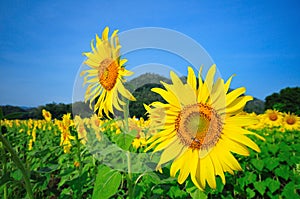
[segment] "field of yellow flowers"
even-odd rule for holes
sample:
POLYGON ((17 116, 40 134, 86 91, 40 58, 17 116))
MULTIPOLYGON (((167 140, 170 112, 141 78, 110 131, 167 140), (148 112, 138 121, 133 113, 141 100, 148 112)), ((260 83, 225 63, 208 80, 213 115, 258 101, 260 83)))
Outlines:
MULTIPOLYGON (((274 198, 298 198, 300 187, 300 143, 299 139, 300 121, 298 116, 279 112, 274 110, 268 110, 263 114, 259 115, 251 114, 259 119, 259 123, 248 127, 265 138, 265 141, 253 138, 262 151, 258 154, 251 151, 249 156, 236 156, 244 172, 237 171, 234 176, 226 172, 226 182, 224 186, 219 176, 216 180, 216 189, 206 188, 203 192, 196 188, 190 179, 186 180, 183 184, 178 184, 176 178, 168 176, 170 166, 166 166, 163 173, 153 171, 141 173, 132 173, 133 184, 129 184, 127 178, 123 176, 123 171, 117 171, 110 168, 87 147, 87 143, 96 140, 100 142, 105 138, 111 138, 113 143, 117 143, 121 140, 126 142, 123 149, 136 153, 142 153, 147 146, 147 141, 155 132, 151 132, 150 121, 131 117, 127 122, 132 136, 120 140, 122 129, 119 120, 101 120, 95 115, 89 118, 81 118, 77 116, 71 120, 71 114, 65 114, 61 120, 51 119, 51 113, 43 110, 44 120, 1 120, 1 134, 8 141, 23 165, 28 174, 34 198, 126 198, 129 190, 128 186, 134 186, 133 192, 134 198, 274 198)), ((1 141, 0 194, 2 198, 26 198, 26 186, 21 170, 16 166, 14 158, 1 141)), ((245 115, 250 114, 240 113, 245 115)))

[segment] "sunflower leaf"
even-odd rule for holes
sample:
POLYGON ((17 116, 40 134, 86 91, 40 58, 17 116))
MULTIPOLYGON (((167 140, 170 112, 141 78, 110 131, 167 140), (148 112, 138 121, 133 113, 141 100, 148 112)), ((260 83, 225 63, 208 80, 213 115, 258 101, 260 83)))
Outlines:
POLYGON ((293 182, 289 182, 284 188, 282 194, 282 196, 285 196, 287 198, 299 198, 299 196, 296 192, 295 188, 295 184, 293 182))
POLYGON ((269 145, 268 148, 268 149, 271 153, 275 155, 279 149, 279 146, 274 144, 273 145, 269 145))
POLYGON ((252 159, 251 162, 252 164, 257 170, 262 171, 264 167, 264 161, 262 160, 252 159))
POLYGON ((100 165, 98 168, 98 172, 95 183, 92 198, 95 199, 101 198, 104 199, 109 198, 115 194, 117 192, 121 182, 122 176, 119 172, 108 167, 104 165, 100 165))
POLYGON ((266 188, 266 183, 264 182, 254 182, 253 184, 256 190, 263 196, 265 192, 266 188))
POLYGON ((266 167, 269 171, 273 171, 275 167, 276 168, 279 164, 279 162, 278 158, 269 158, 265 160, 266 166, 266 167))
POLYGON ((287 180, 289 177, 289 173, 290 175, 289 171, 289 167, 285 165, 280 166, 282 167, 276 169, 275 172, 276 175, 283 178, 283 179, 287 180))
POLYGON ((268 184, 268 189, 269 189, 271 193, 273 193, 280 188, 280 182, 272 179, 271 178, 267 178, 269 179, 266 179, 266 184, 268 184))
POLYGON ((252 189, 248 188, 246 190, 248 199, 249 198, 253 198, 255 195, 255 193, 252 189))
POLYGON ((195 190, 195 191, 190 194, 193 199, 199 199, 199 198, 203 199, 207 199, 208 196, 202 191, 198 189, 195 190))
POLYGON ((118 134, 113 137, 113 141, 121 148, 125 150, 129 150, 130 147, 133 141, 134 137, 128 134, 120 133, 122 134, 118 134))

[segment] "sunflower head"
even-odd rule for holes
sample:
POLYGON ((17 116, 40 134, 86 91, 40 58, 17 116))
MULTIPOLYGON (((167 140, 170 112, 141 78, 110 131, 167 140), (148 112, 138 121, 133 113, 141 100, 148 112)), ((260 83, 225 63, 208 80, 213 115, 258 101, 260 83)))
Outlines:
POLYGON ((280 112, 276 110, 270 110, 270 109, 266 111, 264 115, 264 121, 267 126, 272 127, 278 127, 282 125, 283 118, 283 114, 280 112))
POLYGON ((84 62, 90 69, 86 70, 81 73, 81 76, 84 76, 84 84, 88 84, 85 95, 85 102, 90 101, 90 106, 92 109, 92 104, 95 100, 94 111, 98 111, 98 114, 101 118, 103 115, 103 111, 109 118, 109 113, 114 113, 114 108, 122 112, 122 108, 125 104, 120 98, 119 94, 125 98, 129 100, 135 100, 131 93, 124 87, 124 77, 132 74, 132 72, 126 70, 124 64, 128 61, 125 59, 120 59, 120 48, 119 39, 117 34, 118 30, 115 30, 112 34, 110 38, 108 37, 109 29, 107 26, 103 31, 101 39, 97 34, 96 37, 96 41, 92 40, 91 45, 92 52, 83 53, 88 59, 84 62))
POLYGON ((292 113, 293 114, 289 113, 286 113, 288 114, 284 114, 284 120, 283 125, 286 130, 300 130, 300 118, 296 115, 292 113))
POLYGON ((244 127, 258 123, 257 118, 247 114, 240 114, 246 104, 253 97, 244 95, 245 91, 243 87, 228 92, 232 77, 225 83, 223 79, 219 78, 215 81, 216 66, 214 64, 208 71, 205 79, 202 78, 200 69, 197 79, 192 68, 188 67, 188 74, 187 83, 183 83, 175 73, 170 73, 172 84, 163 83, 165 89, 157 88, 151 90, 161 95, 167 103, 153 102, 150 107, 145 106, 150 116, 150 120, 157 124, 159 132, 153 135, 148 141, 149 146, 146 150, 154 149, 152 152, 163 151, 156 169, 161 170, 162 165, 172 160, 170 171, 171 176, 176 176, 179 170, 178 181, 181 185, 189 175, 194 184, 200 189, 204 189, 207 181, 210 187, 215 188, 216 186, 215 176, 219 175, 225 184, 225 177, 224 172, 228 172, 233 174, 233 170, 241 170, 241 167, 231 152, 243 155, 250 155, 246 147, 249 147, 259 152, 259 147, 250 139, 245 135, 252 134, 262 139, 262 137, 250 131, 244 129, 244 127), (157 114, 162 111, 164 114, 157 114))
POLYGON ((44 108, 42 111, 42 114, 44 118, 47 122, 51 121, 51 117, 52 117, 50 112, 45 110, 44 108))

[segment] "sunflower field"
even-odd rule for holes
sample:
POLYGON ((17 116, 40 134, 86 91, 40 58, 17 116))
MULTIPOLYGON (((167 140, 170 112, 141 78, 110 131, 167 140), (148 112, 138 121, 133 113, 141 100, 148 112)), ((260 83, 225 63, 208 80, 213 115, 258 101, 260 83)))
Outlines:
MULTIPOLYGON (((116 120, 105 121, 99 120, 96 115, 90 118, 75 117, 72 121, 69 114, 64 116, 61 120, 51 120, 50 112, 45 112, 45 120, 1 120, 2 127, 1 131, 2 135, 10 144, 23 164, 25 170, 29 176, 33 198, 126 198, 128 194, 128 186, 134 186, 134 198, 295 198, 299 197, 300 167, 299 117, 270 110, 264 114, 256 116, 261 122, 251 127, 257 133, 265 137, 265 141, 255 139, 262 152, 257 154, 252 151, 248 157, 236 156, 241 165, 243 171, 238 171, 233 174, 225 173, 226 182, 225 186, 219 177, 216 180, 216 189, 206 188, 203 192, 196 188, 190 179, 179 185, 176 178, 168 175, 170 168, 169 166, 164 167, 162 173, 156 171, 132 175, 133 184, 129 185, 124 172, 116 171, 105 165, 88 151, 85 145, 89 138, 100 139, 105 134, 118 141, 118 135, 122 134, 116 120), (90 132, 85 130, 90 127, 90 132)), ((14 162, 14 156, 7 151, 5 145, 1 142, 1 167, 0 192, 2 198, 26 198, 26 185, 21 171, 14 162)), ((127 136, 128 150, 135 152, 142 152, 146 146, 146 133, 149 129, 149 121, 139 120, 132 117, 129 121, 129 128, 139 136, 132 137, 127 136)))
POLYGON ((101 199, 112 198, 195 198, 300 198, 300 119, 298 115, 270 109, 259 115, 243 112, 246 103, 254 99, 247 94, 244 86, 232 90, 230 87, 233 76, 226 80, 217 76, 217 69, 215 64, 209 67, 206 74, 202 73, 204 66, 195 71, 192 67, 187 67, 187 77, 185 82, 174 72, 170 71, 171 84, 161 81, 162 86, 150 89, 165 101, 156 101, 143 105, 148 119, 129 117, 129 101, 136 101, 135 97, 125 86, 126 77, 133 73, 125 68, 126 59, 121 58, 118 34, 116 29, 109 38, 109 28, 105 27, 100 38, 97 34, 91 45, 91 52, 82 53, 86 58, 84 63, 87 69, 80 72, 85 88, 84 99, 94 113, 87 117, 82 117, 74 112, 65 114, 60 119, 53 119, 51 113, 44 109, 42 113, 44 120, 7 120, 0 110, 0 147, 1 159, 0 194, 2 198, 68 198, 72 199, 83 198, 101 199))

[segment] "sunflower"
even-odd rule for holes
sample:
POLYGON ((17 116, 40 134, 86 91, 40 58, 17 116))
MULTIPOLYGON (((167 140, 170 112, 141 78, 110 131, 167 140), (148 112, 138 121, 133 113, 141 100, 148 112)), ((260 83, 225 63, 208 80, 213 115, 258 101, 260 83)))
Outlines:
POLYGON ((282 125, 283 119, 283 114, 280 112, 276 110, 271 110, 269 109, 265 112, 264 117, 264 123, 270 127, 278 127, 282 125))
POLYGON ((70 153, 70 150, 72 146, 71 141, 71 140, 75 140, 75 137, 71 135, 70 129, 69 128, 74 125, 71 119, 71 117, 70 113, 63 115, 62 121, 56 120, 56 124, 58 127, 61 133, 60 147, 61 146, 63 146, 64 153, 70 153))
MULTIPOLYGON (((218 174, 221 178, 224 185, 225 183, 225 177, 224 172, 228 172, 232 174, 234 170, 242 170, 238 162, 231 152, 246 156, 250 155, 247 146, 260 153, 259 146, 245 135, 251 134, 263 139, 262 137, 254 133, 244 129, 241 127, 254 124, 258 122, 256 118, 248 115, 237 115, 243 108, 248 101, 252 100, 252 96, 242 96, 245 92, 245 88, 241 87, 228 93, 232 77, 225 83, 223 79, 219 78, 214 82, 216 67, 214 64, 209 70, 204 82, 201 77, 201 68, 197 79, 192 68, 188 67, 188 73, 187 82, 185 85, 174 72, 170 73, 172 84, 162 83, 165 89, 159 88, 153 88, 152 91, 161 95, 167 103, 166 104, 158 102, 151 104, 151 111, 148 110, 150 120, 152 117, 151 113, 156 113, 164 109, 164 124, 160 132, 156 134, 148 140, 149 146, 146 150, 154 149, 153 152, 162 151, 159 162, 158 163, 156 169, 161 171, 161 165, 173 160, 170 169, 170 175, 175 177, 179 170, 178 181, 181 185, 190 175, 192 181, 199 189, 203 190, 207 182, 210 187, 216 188, 216 182, 215 178, 218 174)), ((153 115, 157 118, 157 113, 153 115)))
POLYGON ((292 113, 292 114, 289 113, 284 115, 284 120, 283 125, 286 130, 300 130, 300 118, 296 115, 292 113))
POLYGON ((52 116, 50 112, 44 109, 42 110, 42 114, 44 118, 48 123, 49 121, 50 123, 51 119, 52 116))
POLYGON ((125 69, 124 64, 128 61, 125 59, 120 59, 120 48, 121 48, 117 34, 117 29, 113 32, 110 38, 108 38, 109 29, 107 26, 102 33, 102 39, 96 34, 96 42, 94 47, 94 40, 92 40, 91 45, 92 52, 82 53, 88 58, 84 63, 91 68, 82 72, 80 76, 84 76, 84 84, 89 84, 86 91, 85 96, 85 102, 90 101, 90 106, 92 109, 92 104, 95 100, 94 112, 98 111, 98 115, 102 117, 103 112, 109 117, 109 112, 114 114, 114 108, 122 112, 122 108, 125 104, 119 97, 119 93, 125 98, 132 100, 136 100, 129 91, 123 85, 124 81, 123 77, 132 75, 132 72, 125 69))

